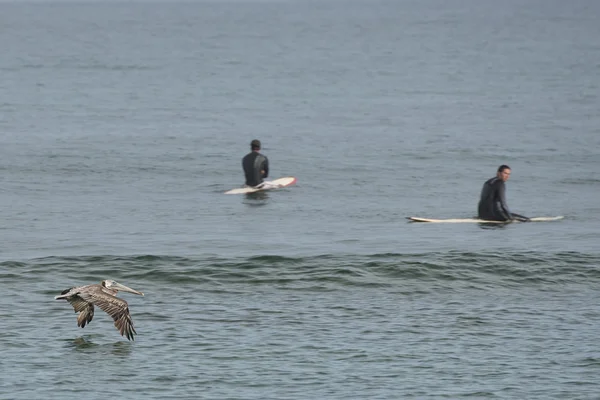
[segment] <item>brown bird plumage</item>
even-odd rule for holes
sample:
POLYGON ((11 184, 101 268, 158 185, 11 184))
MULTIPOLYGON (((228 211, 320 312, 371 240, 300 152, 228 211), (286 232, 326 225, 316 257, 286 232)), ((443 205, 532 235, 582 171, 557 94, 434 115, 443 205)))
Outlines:
POLYGON ((98 284, 88 285, 65 290, 60 295, 55 297, 55 299, 65 299, 72 305, 75 311, 79 313, 77 320, 78 327, 83 328, 92 321, 94 314, 94 304, 99 307, 113 318, 115 326, 122 336, 126 336, 128 340, 134 340, 135 331, 129 310, 128 303, 124 300, 116 297, 117 291, 122 291, 137 294, 143 296, 143 293, 127 287, 111 280, 105 280, 98 284))

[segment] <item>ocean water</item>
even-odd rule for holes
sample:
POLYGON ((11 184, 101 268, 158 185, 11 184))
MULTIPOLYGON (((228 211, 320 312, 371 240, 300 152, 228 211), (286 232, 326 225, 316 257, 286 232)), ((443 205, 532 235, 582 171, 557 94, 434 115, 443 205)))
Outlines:
POLYGON ((0 399, 81 397, 95 399, 117 396, 130 399, 374 399, 424 398, 593 399, 599 394, 600 354, 597 342, 600 325, 600 3, 593 1, 360 1, 243 1, 181 2, 0 2, 0 210, 0 399), (95 283, 110 278, 145 293, 144 297, 125 294, 138 335, 131 343, 117 333, 109 316, 97 308, 93 323, 81 330, 70 305, 53 297, 69 287, 95 283), (488 227, 475 224, 409 224, 404 217, 467 218, 474 216, 481 186, 502 163, 513 167, 507 195, 511 210, 529 216, 566 216, 561 221, 488 227), (271 164, 271 177, 296 176, 296 186, 255 196, 226 196, 222 192, 243 185, 241 161, 254 137, 260 139, 271 164))

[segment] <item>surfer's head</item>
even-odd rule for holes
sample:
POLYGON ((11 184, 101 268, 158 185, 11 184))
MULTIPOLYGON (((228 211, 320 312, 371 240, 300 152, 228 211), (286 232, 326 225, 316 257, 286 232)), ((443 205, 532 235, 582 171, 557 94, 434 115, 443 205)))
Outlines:
POLYGON ((250 145, 252 150, 260 150, 261 148, 261 142, 259 140, 255 139, 253 140, 252 140, 250 145))
POLYGON ((498 169, 497 173, 497 177, 503 181, 504 182, 505 182, 509 179, 511 172, 511 170, 509 166, 507 165, 501 165, 498 169))

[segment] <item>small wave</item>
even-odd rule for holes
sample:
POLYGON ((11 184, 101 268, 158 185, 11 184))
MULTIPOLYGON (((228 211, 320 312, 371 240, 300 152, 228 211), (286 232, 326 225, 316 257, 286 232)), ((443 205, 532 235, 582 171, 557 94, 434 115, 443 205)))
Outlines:
POLYGON ((600 179, 596 178, 570 178, 568 179, 564 179, 560 182, 566 184, 581 185, 596 185, 600 184, 600 179))
POLYGON ((1 71, 16 71, 30 69, 63 69, 86 70, 115 71, 140 71, 157 70, 159 67, 145 65, 133 64, 110 64, 76 63, 60 62, 62 63, 51 64, 31 63, 27 64, 7 66, 0 68, 1 71))
POLYGON ((600 255, 571 252, 544 253, 536 252, 496 253, 474 253, 453 251, 416 254, 398 254, 390 253, 367 255, 327 255, 304 257, 287 257, 272 255, 263 255, 246 258, 188 257, 161 255, 54 257, 39 258, 28 261, 7 261, 0 263, 2 270, 0 279, 14 281, 35 277, 39 278, 46 274, 58 274, 82 281, 73 284, 110 278, 128 282, 135 281, 150 282, 161 285, 209 285, 216 288, 225 285, 274 285, 294 287, 298 285, 326 290, 334 286, 390 286, 405 285, 409 282, 426 282, 449 285, 459 282, 475 287, 479 285, 547 285, 596 282, 600 281, 600 255))
POLYGON ((92 64, 81 64, 83 65, 72 66, 73 69, 90 70, 116 71, 141 71, 154 70, 159 69, 155 67, 151 67, 143 65, 114 65, 92 64))
POLYGON ((589 356, 591 357, 586 357, 580 360, 575 363, 577 367, 583 368, 592 367, 600 367, 600 357, 595 357, 589 356))

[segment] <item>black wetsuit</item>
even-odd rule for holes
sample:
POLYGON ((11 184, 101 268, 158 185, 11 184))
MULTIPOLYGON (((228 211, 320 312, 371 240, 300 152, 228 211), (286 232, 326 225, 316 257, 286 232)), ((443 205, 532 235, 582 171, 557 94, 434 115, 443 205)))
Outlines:
POLYGON ((505 183, 497 177, 494 177, 485 182, 482 189, 480 200, 478 206, 478 218, 483 220, 506 221, 519 217, 526 218, 516 214, 511 214, 506 202, 505 191, 505 183))
POLYGON ((256 151, 252 151, 244 157, 242 161, 242 165, 244 170, 246 181, 246 185, 254 187, 262 183, 264 178, 268 177, 269 170, 268 161, 267 157, 263 155, 256 151))

